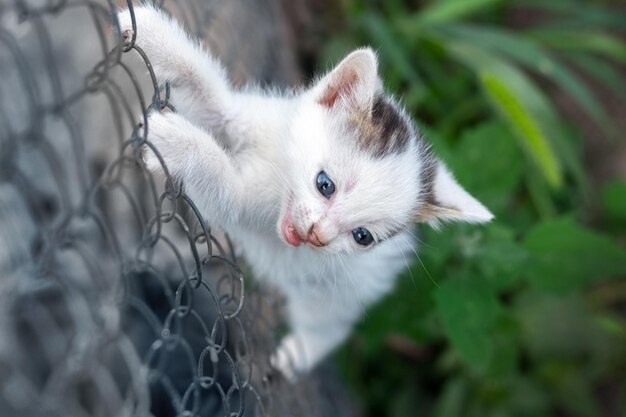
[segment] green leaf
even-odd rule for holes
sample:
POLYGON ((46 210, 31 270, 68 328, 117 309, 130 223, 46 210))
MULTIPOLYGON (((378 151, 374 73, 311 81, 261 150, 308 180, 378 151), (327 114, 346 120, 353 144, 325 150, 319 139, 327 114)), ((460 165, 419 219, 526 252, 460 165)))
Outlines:
POLYGON ((626 182, 616 180, 606 184, 602 191, 601 202, 609 221, 623 226, 626 225, 626 182))
POLYGON ((599 103, 580 78, 559 62, 547 51, 518 34, 511 33, 501 29, 484 26, 477 26, 462 24, 446 25, 445 32, 504 56, 511 58, 551 80, 564 91, 571 95, 596 122, 602 128, 607 128, 612 125, 609 118, 604 111, 599 103))
POLYGON ((434 2, 429 6, 422 10, 412 18, 405 24, 412 25, 431 25, 463 19, 479 13, 483 13, 486 11, 503 2, 503 0, 441 0, 443 1, 434 2))
POLYGON ((526 185, 530 197, 533 202, 534 208, 538 212, 540 219, 545 220, 555 217, 557 213, 557 210, 548 187, 536 170, 528 168, 526 178, 526 185))
POLYGON ((517 285, 522 276, 522 272, 529 259, 528 253, 519 243, 515 241, 513 232, 508 228, 494 222, 481 229, 482 238, 477 246, 477 250, 473 259, 479 266, 480 275, 486 279, 494 291, 505 291, 510 289, 517 285))
POLYGON ((494 346, 494 355, 489 367, 487 375, 494 378, 505 378, 516 374, 520 345, 520 329, 518 323, 510 314, 506 314, 498 321, 492 334, 492 338, 494 346))
POLYGON ((536 86, 521 72, 506 62, 487 52, 465 43, 454 40, 444 41, 447 50, 456 58, 474 70, 485 92, 493 106, 514 131, 520 139, 523 147, 542 173, 547 182, 554 187, 560 187, 563 181, 561 167, 552 147, 551 140, 555 140, 560 134, 561 128, 554 111, 547 100, 536 86))
MULTIPOLYGON (((426 228, 420 236, 424 244, 420 250, 420 255, 435 282, 440 284, 445 277, 472 274, 479 276, 484 284, 493 292, 506 291, 516 287, 522 277, 521 273, 529 259, 526 251, 515 239, 514 232, 508 227, 498 222, 493 222, 487 225, 469 225, 465 224, 449 225, 442 230, 434 231, 426 228)), ((418 271, 413 274, 417 275, 418 271)))
POLYGON ((460 276, 445 282, 434 292, 435 304, 443 325, 443 329, 466 363, 479 370, 486 370, 493 356, 493 343, 490 333, 499 315, 501 308, 494 294, 487 283, 480 278, 467 276, 460 276))
POLYGON ((498 217, 506 212, 506 207, 523 178, 525 163, 515 137, 510 130, 501 121, 490 121, 481 124, 474 128, 465 130, 455 150, 455 157, 450 165, 456 176, 465 188, 480 201, 492 210, 498 217))
POLYGON ((442 135, 440 131, 422 122, 419 127, 422 134, 428 141, 436 155, 447 164, 454 164, 456 159, 454 149, 452 145, 450 145, 451 139, 442 135))
POLYGON ((479 76, 480 81, 490 99, 498 111, 504 116, 523 139, 528 151, 534 158, 549 183, 557 188, 562 182, 562 176, 559 164, 550 146, 549 141, 538 122, 520 100, 518 95, 511 89, 510 85, 497 74, 484 70, 479 76))
POLYGON ((435 285, 424 271, 423 267, 419 262, 399 277, 395 290, 372 308, 367 310, 367 315, 357 329, 359 335, 363 336, 363 349, 366 354, 378 351, 384 343, 389 334, 398 334, 415 341, 421 341, 428 337, 424 324, 424 318, 434 306, 430 297, 430 292, 435 285))
POLYGON ((615 60, 619 62, 626 63, 626 43, 608 34, 591 30, 583 30, 573 31, 566 29, 534 29, 525 32, 526 36, 543 44, 559 49, 565 50, 582 51, 596 53, 615 60))
POLYGON ((566 58, 572 62, 596 80, 603 84, 609 91, 622 100, 626 101, 626 80, 620 71, 609 62, 601 58, 582 52, 568 52, 566 58))
POLYGON ((534 287, 544 290, 562 293, 584 286, 600 278, 610 278, 626 273, 626 250, 618 245, 608 237, 578 225, 570 219, 566 218, 546 222, 538 225, 529 232, 525 239, 523 245, 532 257, 525 271, 528 278, 534 287))

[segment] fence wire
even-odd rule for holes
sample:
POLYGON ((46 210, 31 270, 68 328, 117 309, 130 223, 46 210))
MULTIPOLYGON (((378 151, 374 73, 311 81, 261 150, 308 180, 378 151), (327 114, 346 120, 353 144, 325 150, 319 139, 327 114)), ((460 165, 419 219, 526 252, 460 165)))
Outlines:
MULTIPOLYGON (((296 416, 351 415, 353 410, 331 370, 324 369, 292 386, 271 369, 268 359, 283 330, 281 297, 247 279, 226 236, 208 226, 196 207, 171 178, 149 174, 141 161, 141 147, 147 143, 140 127, 150 111, 171 107, 167 80, 158 80, 151 69, 150 60, 136 44, 124 44, 115 30, 117 6, 133 7, 110 0, 18 0, 0 3, 0 416, 296 416)), ((250 19, 270 20, 276 8, 273 1, 218 0, 214 1, 173 0, 159 3, 201 38, 211 37, 212 24, 223 30, 230 10, 245 10, 250 19)), ((280 65, 285 59, 266 47, 248 55, 265 54, 256 76, 262 80, 292 81, 284 70, 268 68, 266 62, 280 65)), ((232 41, 237 53, 247 54, 244 38, 232 41)), ((268 44, 278 41, 268 35, 268 44)))

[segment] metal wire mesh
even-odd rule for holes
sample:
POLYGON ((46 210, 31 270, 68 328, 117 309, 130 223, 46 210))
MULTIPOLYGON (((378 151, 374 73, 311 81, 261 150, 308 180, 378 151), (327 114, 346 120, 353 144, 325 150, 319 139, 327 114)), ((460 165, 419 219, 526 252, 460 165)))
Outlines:
MULTIPOLYGON (((171 178, 152 178, 139 158, 146 140, 140 127, 149 111, 170 106, 168 84, 153 75, 149 57, 136 45, 123 43, 115 31, 116 5, 113 0, 19 0, 0 4, 0 260, 0 416, 137 416, 347 415, 351 412, 339 386, 325 370, 292 387, 271 371, 268 359, 282 328, 280 297, 244 278, 227 237, 210 229, 192 202, 171 178)), ((212 24, 221 25, 217 13, 227 2, 173 0, 162 5, 202 39, 212 24)), ((238 7, 265 7, 244 1, 238 7)))

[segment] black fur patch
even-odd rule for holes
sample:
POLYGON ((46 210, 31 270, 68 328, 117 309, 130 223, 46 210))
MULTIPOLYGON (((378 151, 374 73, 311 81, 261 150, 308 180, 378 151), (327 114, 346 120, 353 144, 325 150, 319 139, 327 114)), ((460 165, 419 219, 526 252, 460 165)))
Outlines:
POLYGON ((414 132, 409 120, 404 117, 397 105, 383 95, 378 95, 374 101, 371 116, 360 119, 358 124, 359 136, 359 142, 363 150, 370 153, 377 158, 382 158, 389 155, 399 154, 407 150, 410 142, 414 136, 414 132))

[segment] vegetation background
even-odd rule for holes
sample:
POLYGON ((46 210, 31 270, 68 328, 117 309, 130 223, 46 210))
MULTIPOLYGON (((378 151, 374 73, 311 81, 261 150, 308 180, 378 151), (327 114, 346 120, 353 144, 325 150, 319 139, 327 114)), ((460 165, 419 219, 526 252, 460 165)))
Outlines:
POLYGON ((303 58, 312 69, 329 66, 356 46, 371 45, 378 50, 385 87, 401 98, 436 151, 453 170, 462 184, 496 213, 497 220, 486 226, 448 225, 438 232, 421 226, 419 258, 399 281, 398 289, 368 313, 354 335, 336 357, 366 416, 499 416, 626 416, 626 121, 626 6, 622 1, 544 0, 430 0, 345 0, 341 2, 317 2, 326 29, 303 43, 303 58))

